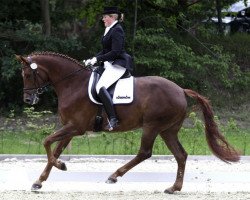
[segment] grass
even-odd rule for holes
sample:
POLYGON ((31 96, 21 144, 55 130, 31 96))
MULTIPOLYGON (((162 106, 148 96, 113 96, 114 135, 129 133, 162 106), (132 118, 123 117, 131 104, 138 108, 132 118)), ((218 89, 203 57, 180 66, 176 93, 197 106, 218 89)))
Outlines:
MULTIPOLYGON (((0 128, 0 154, 45 154, 43 143, 44 138, 55 130, 55 124, 51 123, 52 122, 42 115, 47 113, 35 112, 30 108, 24 112, 27 112, 27 118, 25 122, 26 127, 21 126, 21 122, 14 118, 10 118, 4 122, 4 126, 0 128), (7 129, 10 127, 9 123, 15 123, 19 129, 7 129), (40 125, 36 124, 39 119, 43 120, 40 125)), ((103 154, 110 155, 121 154, 128 155, 137 153, 140 147, 141 130, 139 130, 121 133, 89 133, 82 136, 74 137, 69 147, 65 149, 64 154, 103 154)), ((179 138, 182 145, 189 155, 210 155, 211 152, 208 147, 204 131, 204 125, 200 118, 193 112, 191 112, 188 119, 189 123, 182 127, 179 133, 179 138)), ((244 155, 250 155, 250 131, 249 127, 243 128, 239 127, 235 121, 231 118, 227 123, 223 122, 223 123, 215 116, 219 128, 231 145, 237 149, 244 155)), ((165 144, 160 137, 157 137, 153 148, 153 155, 170 155, 172 154, 167 148, 165 144)))
MULTIPOLYGON (((121 133, 105 133, 89 134, 73 138, 70 148, 65 149, 64 154, 109 154, 113 155, 118 154, 135 154, 138 152, 140 143, 141 131, 137 129, 137 131, 121 133)), ((0 145, 0 154, 46 154, 42 144, 44 137, 43 135, 30 131, 32 132, 0 132, 1 136, 0 145)), ((180 141, 183 146, 189 155, 210 155, 211 153, 207 145, 204 132, 199 132, 193 128, 182 128, 179 134, 180 141)), ((225 136, 231 145, 242 152, 243 155, 250 155, 250 134, 247 134, 247 131, 239 130, 235 131, 228 131, 225 136)), ((166 146, 160 137, 157 137, 153 149, 153 154, 158 155, 171 155, 171 152, 166 147, 166 146)))

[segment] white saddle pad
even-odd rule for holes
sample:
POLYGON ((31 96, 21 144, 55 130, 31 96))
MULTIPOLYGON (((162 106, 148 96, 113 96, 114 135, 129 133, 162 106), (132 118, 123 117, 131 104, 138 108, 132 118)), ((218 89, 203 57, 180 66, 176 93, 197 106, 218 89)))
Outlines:
POLYGON ((114 92, 113 99, 113 103, 116 104, 124 104, 131 103, 133 100, 134 86, 133 88, 134 83, 133 79, 134 79, 131 75, 131 77, 123 79, 120 79, 117 83, 114 92))
MULTIPOLYGON (((114 90, 113 101, 114 104, 128 104, 132 102, 134 97, 134 78, 132 75, 131 77, 122 79, 119 79, 118 82, 117 82, 114 90)), ((89 81, 88 90, 89 97, 92 102, 96 104, 100 104, 101 105, 102 103, 97 101, 92 95, 91 90, 92 85, 93 81, 93 73, 92 73, 89 81)))

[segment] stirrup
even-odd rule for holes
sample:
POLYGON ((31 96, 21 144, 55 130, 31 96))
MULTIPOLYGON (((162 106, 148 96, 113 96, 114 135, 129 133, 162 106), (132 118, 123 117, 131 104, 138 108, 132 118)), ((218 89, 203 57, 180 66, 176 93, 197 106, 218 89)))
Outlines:
POLYGON ((118 120, 115 118, 110 118, 112 119, 108 120, 108 124, 105 129, 109 131, 111 131, 116 127, 118 126, 118 120))

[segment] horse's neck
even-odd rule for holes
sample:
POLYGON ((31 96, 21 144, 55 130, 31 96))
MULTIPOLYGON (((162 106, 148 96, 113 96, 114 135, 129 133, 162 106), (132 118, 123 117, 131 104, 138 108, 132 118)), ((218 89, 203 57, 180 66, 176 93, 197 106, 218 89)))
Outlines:
POLYGON ((79 89, 79 83, 85 83, 88 78, 87 79, 88 75, 87 73, 88 72, 83 69, 81 70, 80 66, 70 61, 64 59, 56 61, 55 59, 48 59, 43 62, 46 63, 45 68, 48 74, 49 79, 51 84, 54 88, 56 93, 58 96, 62 95, 64 96, 70 92, 73 92, 79 89))
POLYGON ((72 65, 66 63, 68 62, 57 62, 53 60, 49 61, 48 61, 46 65, 46 70, 48 74, 50 80, 55 83, 62 79, 71 73, 77 70, 78 68, 79 67, 72 65))

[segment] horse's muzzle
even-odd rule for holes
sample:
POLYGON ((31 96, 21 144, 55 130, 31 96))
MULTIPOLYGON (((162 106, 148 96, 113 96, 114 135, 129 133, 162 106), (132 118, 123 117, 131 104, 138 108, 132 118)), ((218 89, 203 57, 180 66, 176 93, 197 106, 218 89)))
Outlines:
POLYGON ((30 105, 33 105, 38 103, 39 102, 39 98, 37 94, 24 94, 24 102, 30 105))

